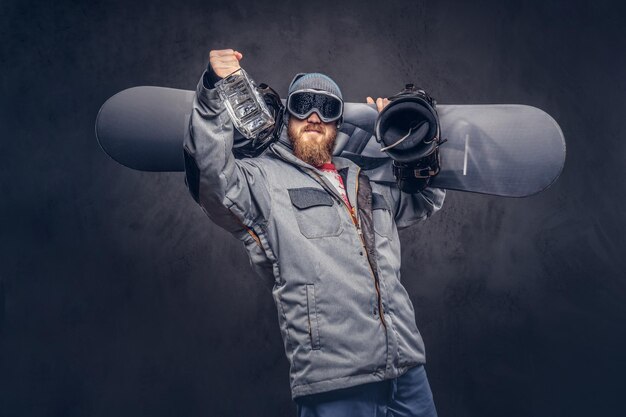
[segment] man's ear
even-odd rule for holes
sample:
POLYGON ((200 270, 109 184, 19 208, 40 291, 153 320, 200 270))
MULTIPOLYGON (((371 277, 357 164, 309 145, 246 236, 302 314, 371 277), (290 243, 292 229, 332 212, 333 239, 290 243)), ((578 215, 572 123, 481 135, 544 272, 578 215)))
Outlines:
POLYGON ((337 121, 336 126, 336 127, 338 131, 341 127, 343 123, 343 117, 342 117, 337 121))

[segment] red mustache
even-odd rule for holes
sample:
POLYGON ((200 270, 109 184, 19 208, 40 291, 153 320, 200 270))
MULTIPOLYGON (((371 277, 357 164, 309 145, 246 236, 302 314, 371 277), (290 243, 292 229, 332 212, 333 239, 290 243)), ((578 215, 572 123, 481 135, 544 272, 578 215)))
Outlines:
POLYGON ((312 124, 304 127, 302 130, 304 132, 312 131, 317 132, 323 134, 324 132, 323 128, 321 126, 317 126, 312 124))

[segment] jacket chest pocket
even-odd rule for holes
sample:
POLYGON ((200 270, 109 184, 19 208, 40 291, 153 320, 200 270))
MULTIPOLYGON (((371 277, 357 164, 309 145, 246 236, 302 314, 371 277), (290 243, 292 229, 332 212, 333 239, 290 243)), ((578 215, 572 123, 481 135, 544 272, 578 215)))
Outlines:
POLYGON ((372 193, 372 214, 375 233, 381 236, 389 238, 392 233, 393 225, 392 212, 385 198, 380 194, 376 193, 372 193))
POLYGON ((288 191, 294 209, 294 213, 301 233, 309 239, 336 236, 340 235, 343 230, 341 224, 341 220, 334 199, 325 191, 320 189, 309 187, 290 189, 288 191))

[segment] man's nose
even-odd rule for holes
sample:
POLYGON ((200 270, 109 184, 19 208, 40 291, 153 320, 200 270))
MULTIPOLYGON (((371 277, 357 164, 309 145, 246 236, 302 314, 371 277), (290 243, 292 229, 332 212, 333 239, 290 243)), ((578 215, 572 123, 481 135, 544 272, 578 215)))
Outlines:
POLYGON ((321 123, 321 120, 316 112, 310 113, 312 114, 308 116, 307 121, 307 122, 312 123, 321 123))

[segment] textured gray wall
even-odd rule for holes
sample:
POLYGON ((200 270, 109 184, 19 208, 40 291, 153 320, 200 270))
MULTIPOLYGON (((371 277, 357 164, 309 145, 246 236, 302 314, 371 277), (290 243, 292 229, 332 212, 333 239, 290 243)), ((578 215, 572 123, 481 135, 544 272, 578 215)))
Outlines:
POLYGON ((429 355, 428 372, 441 416, 622 416, 626 342, 625 137, 622 128, 626 107, 625 16, 623 2, 545 1, 282 2, 273 6, 256 3, 77 1, 4 1, 0 2, 0 80, 0 350, 0 416, 290 416, 296 411, 289 394, 288 373, 272 298, 266 286, 251 271, 241 244, 211 223, 187 193, 181 173, 141 173, 124 168, 105 156, 94 138, 94 119, 100 105, 117 91, 140 84, 194 89, 211 48, 234 47, 245 54, 242 64, 258 81, 266 81, 283 95, 294 72, 321 70, 338 80, 348 101, 392 94, 410 80, 423 85, 442 103, 523 103, 543 108, 560 122, 569 147, 564 174, 550 190, 528 199, 513 200, 450 192, 445 208, 428 222, 403 233, 403 279, 415 305, 429 355))

